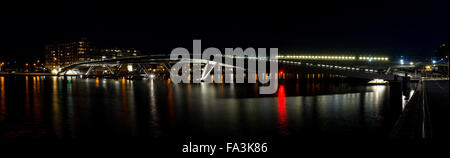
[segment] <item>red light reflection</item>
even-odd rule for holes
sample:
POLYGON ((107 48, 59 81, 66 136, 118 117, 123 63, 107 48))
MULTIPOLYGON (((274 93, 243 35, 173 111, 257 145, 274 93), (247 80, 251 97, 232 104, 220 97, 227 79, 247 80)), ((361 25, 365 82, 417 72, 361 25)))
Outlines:
POLYGON ((285 90, 284 85, 280 85, 278 92, 278 119, 279 131, 281 135, 286 135, 288 134, 287 123, 286 103, 285 102, 285 90))

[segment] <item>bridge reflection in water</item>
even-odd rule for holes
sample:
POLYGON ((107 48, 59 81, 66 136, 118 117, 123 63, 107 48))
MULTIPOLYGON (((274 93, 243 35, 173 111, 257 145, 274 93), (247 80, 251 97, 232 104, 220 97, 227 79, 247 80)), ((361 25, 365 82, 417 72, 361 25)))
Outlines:
POLYGON ((39 76, 31 77, 9 76, 0 78, 0 116, 1 136, 8 138, 125 138, 133 137, 146 138, 162 138, 181 135, 206 135, 210 136, 239 135, 290 135, 310 137, 319 136, 358 137, 362 136, 379 137, 385 137, 397 118, 390 109, 389 89, 384 86, 377 86, 353 85, 339 78, 332 80, 313 79, 302 82, 281 82, 278 92, 273 95, 258 95, 258 84, 173 84, 167 80, 159 80, 95 79, 82 79, 75 77, 48 77, 39 76))

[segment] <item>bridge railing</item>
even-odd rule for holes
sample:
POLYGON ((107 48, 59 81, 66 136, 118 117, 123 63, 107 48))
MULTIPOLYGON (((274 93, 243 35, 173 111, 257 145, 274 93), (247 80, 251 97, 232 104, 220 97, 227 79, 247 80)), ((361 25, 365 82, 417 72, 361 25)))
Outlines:
POLYGON ((346 66, 342 66, 327 64, 320 64, 314 63, 316 64, 305 62, 282 60, 280 60, 279 63, 292 65, 295 66, 303 67, 310 70, 310 71, 323 72, 339 74, 345 75, 351 77, 364 78, 368 79, 379 78, 387 80, 393 80, 395 76, 391 74, 387 74, 382 71, 379 71, 375 69, 363 68, 346 66))
POLYGON ((424 139, 432 137, 432 132, 428 105, 426 97, 426 88, 423 82, 424 81, 420 81, 417 86, 411 98, 405 106, 403 112, 400 117, 395 124, 390 134, 390 137, 397 138, 402 138, 415 139, 420 138, 424 139))

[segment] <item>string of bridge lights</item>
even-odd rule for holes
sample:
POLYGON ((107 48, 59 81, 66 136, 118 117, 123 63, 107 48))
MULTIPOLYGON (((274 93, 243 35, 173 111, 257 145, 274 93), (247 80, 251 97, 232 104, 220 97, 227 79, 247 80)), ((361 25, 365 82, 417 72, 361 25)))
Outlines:
POLYGON ((293 59, 314 60, 358 60, 377 61, 387 61, 390 59, 387 57, 383 57, 365 56, 361 56, 357 57, 355 56, 321 56, 297 55, 278 55, 278 59, 293 59))

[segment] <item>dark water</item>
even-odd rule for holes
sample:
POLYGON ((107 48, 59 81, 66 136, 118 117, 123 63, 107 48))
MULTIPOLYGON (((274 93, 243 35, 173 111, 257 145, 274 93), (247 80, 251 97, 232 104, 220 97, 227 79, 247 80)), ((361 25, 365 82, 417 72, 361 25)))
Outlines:
POLYGON ((10 139, 20 138, 31 139, 61 138, 65 139, 92 138, 165 138, 173 136, 189 136, 201 135, 209 137, 234 136, 268 136, 272 135, 283 136, 316 137, 375 137, 386 138, 396 120, 402 105, 391 105, 389 93, 389 86, 370 86, 343 80, 312 80, 288 83, 281 82, 277 94, 262 96, 258 95, 258 85, 238 84, 174 84, 167 80, 83 79, 73 77, 69 78, 21 76, 1 76, 0 81, 0 126, 1 138, 10 139))

